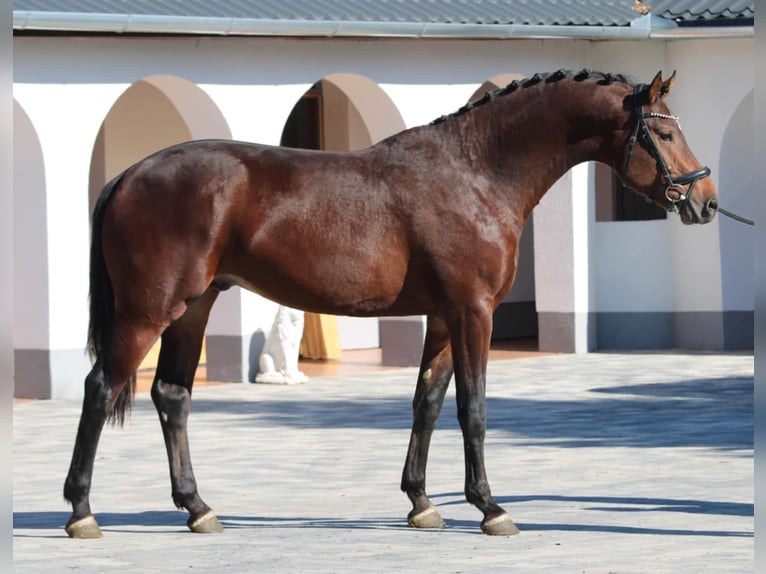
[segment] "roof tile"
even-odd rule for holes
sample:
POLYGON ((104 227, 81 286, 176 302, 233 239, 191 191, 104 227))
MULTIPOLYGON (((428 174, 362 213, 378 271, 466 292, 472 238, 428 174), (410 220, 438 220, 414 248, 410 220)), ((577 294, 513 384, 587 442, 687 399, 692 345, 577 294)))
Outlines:
MULTIPOLYGON (((639 15, 633 10, 634 0, 277 0, 217 0, 213 2, 202 0, 13 0, 14 11, 167 16, 187 16, 207 18, 236 18, 276 20, 387 22, 551 25, 600 26, 626 26, 639 15)), ((713 21, 723 21, 733 23, 754 17, 754 0, 647 0, 655 15, 675 20, 681 24, 695 24, 713 21)))

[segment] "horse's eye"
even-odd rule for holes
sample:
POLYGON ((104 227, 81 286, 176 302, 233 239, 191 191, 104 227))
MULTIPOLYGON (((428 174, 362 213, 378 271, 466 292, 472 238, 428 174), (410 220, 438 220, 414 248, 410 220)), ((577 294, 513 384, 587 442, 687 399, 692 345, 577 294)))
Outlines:
POLYGON ((673 134, 670 132, 664 132, 660 133, 660 138, 664 141, 672 141, 673 139, 673 134))

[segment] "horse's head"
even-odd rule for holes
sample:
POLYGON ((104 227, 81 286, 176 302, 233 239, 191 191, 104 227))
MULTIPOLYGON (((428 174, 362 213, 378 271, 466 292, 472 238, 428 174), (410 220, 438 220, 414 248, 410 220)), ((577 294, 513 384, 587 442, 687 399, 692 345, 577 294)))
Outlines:
POLYGON ((675 79, 675 72, 665 81, 659 71, 649 85, 640 84, 635 87, 633 93, 625 99, 624 105, 630 115, 627 125, 623 166, 620 175, 625 184, 665 209, 678 212, 684 224, 707 223, 713 219, 718 209, 718 201, 715 187, 709 177, 711 169, 701 165, 688 146, 677 117, 672 114, 663 100, 668 93, 675 79))

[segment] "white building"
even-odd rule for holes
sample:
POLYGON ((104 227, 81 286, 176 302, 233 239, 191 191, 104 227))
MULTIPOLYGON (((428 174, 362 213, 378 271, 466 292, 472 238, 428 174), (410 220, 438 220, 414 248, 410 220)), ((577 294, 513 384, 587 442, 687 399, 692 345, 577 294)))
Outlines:
MULTIPOLYGON (((589 2, 582 6, 561 2, 532 7, 515 3, 381 3, 377 14, 365 3, 333 2, 338 13, 311 17, 311 1, 283 1, 284 16, 249 1, 216 2, 205 14, 162 0, 142 2, 138 13, 130 1, 104 1, 104 14, 88 11, 89 1, 14 1, 14 344, 16 397, 78 397, 90 363, 84 350, 87 326, 89 212, 106 180, 155 150, 184 140, 214 137, 280 144, 293 109, 299 101, 318 116, 295 137, 315 136, 327 150, 368 146, 388 135, 456 110, 479 92, 537 72, 585 68, 626 74, 648 82, 658 70, 679 75, 667 103, 680 117, 689 144, 702 163, 711 167, 722 207, 748 216, 753 207, 753 2, 733 2, 721 13, 706 10, 719 2, 653 2, 654 12, 643 17, 632 10, 633 0, 589 2), (495 22, 485 12, 493 8, 508 12, 495 22)), ((686 227, 673 217, 625 222, 614 206, 624 201, 605 168, 583 163, 558 181, 535 211, 524 240, 518 283, 496 315, 496 337, 538 335, 540 350, 584 352, 602 349, 751 349, 753 345, 753 229, 719 216, 711 225, 686 227)), ((241 381, 253 378, 253 335, 269 331, 276 305, 236 288, 221 295, 211 315, 206 341, 209 377, 241 381)), ((343 348, 389 346, 390 354, 416 357, 423 332, 423 319, 338 319, 343 348)))

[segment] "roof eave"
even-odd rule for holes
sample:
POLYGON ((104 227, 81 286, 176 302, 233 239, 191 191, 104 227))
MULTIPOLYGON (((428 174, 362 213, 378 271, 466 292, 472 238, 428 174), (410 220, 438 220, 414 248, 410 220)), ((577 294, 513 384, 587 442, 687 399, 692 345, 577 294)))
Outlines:
POLYGON ((711 30, 690 28, 661 30, 621 26, 515 25, 491 24, 442 23, 283 20, 228 18, 210 18, 175 16, 26 11, 13 11, 13 30, 19 32, 49 32, 72 33, 236 36, 303 37, 437 38, 442 39, 495 39, 528 38, 537 39, 560 38, 598 40, 634 40, 650 38, 669 39, 699 37, 753 37, 753 29, 721 28, 711 35, 711 30))
POLYGON ((696 27, 686 26, 665 30, 652 30, 650 34, 650 38, 668 40, 691 39, 740 38, 754 38, 754 26, 702 26, 696 27))

